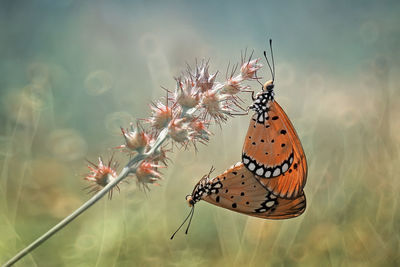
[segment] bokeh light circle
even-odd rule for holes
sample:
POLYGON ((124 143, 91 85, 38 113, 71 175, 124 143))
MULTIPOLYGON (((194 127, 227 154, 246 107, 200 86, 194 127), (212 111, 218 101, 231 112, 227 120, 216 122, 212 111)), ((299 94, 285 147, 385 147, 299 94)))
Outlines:
POLYGON ((23 125, 29 127, 33 127, 35 122, 36 122, 35 118, 37 118, 44 104, 43 101, 38 94, 36 94, 27 89, 27 87, 19 91, 15 92, 11 92, 5 96, 3 104, 4 104, 7 116, 10 120, 20 125, 23 125))
POLYGON ((56 130, 51 133, 49 137, 47 145, 49 149, 53 154, 55 156, 61 159, 66 161, 70 161, 80 159, 86 155, 87 149, 87 143, 78 132, 72 129, 59 129, 61 130, 56 130))
POLYGON ((102 70, 98 70, 90 73, 87 77, 85 81, 85 86, 86 92, 90 95, 99 95, 103 94, 112 88, 114 82, 114 78, 113 77, 109 72, 102 70))

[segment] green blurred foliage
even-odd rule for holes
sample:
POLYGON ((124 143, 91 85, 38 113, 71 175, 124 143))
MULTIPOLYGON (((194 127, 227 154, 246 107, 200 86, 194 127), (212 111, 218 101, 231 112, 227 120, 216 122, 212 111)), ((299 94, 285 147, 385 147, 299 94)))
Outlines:
MULTIPOLYGON (((197 58, 211 58, 211 71, 220 71, 219 80, 223 80, 228 62, 238 62, 242 49, 253 49, 259 58, 267 44, 267 37, 274 38, 276 66, 276 98, 289 114, 303 143, 309 164, 309 177, 305 188, 308 204, 306 212, 298 218, 285 221, 270 221, 248 217, 203 203, 198 204, 188 237, 180 232, 172 242, 169 237, 189 211, 184 198, 212 164, 220 172, 240 160, 242 142, 246 133, 249 116, 235 117, 221 127, 212 127, 214 135, 209 145, 186 151, 175 149, 161 185, 146 195, 138 189, 133 179, 122 185, 122 194, 115 194, 112 201, 104 199, 20 262, 18 266, 356 266, 400 266, 399 170, 400 92, 400 34, 399 2, 395 1, 250 1, 196 1, 41 1, 1 1, 0 9, 0 262, 4 262, 75 209, 90 197, 81 189, 87 185, 82 178, 87 171, 85 158, 95 161, 100 154, 107 158, 121 141, 119 126, 127 126, 129 122, 149 115, 148 103, 164 95, 161 86, 173 89, 175 77, 197 58)), ((123 154, 116 154, 118 160, 122 165, 128 160, 123 154)), ((269 72, 264 68, 259 74, 268 80, 269 72)), ((251 86, 257 91, 260 86, 254 82, 251 86)))

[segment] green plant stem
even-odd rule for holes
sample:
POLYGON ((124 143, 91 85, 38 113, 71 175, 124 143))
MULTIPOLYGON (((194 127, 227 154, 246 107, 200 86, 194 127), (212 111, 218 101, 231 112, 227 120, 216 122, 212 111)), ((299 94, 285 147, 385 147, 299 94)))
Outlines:
POLYGON ((43 243, 52 236, 71 222, 107 194, 110 190, 124 179, 131 173, 135 173, 137 167, 133 167, 134 165, 152 155, 156 149, 158 149, 162 144, 168 137, 168 129, 164 128, 160 133, 155 143, 147 153, 137 155, 123 168, 118 177, 108 184, 91 198, 76 210, 65 218, 60 222, 25 248, 22 250, 2 266, 5 267, 11 266, 14 264, 43 243))

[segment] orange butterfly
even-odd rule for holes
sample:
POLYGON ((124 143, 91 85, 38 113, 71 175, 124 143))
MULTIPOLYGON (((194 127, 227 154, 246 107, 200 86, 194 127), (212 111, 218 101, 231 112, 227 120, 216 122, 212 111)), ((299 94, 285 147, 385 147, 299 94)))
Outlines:
POLYGON ((258 93, 253 103, 249 108, 255 111, 250 123, 243 147, 242 160, 244 164, 267 189, 283 198, 295 198, 302 194, 302 190, 305 185, 307 174, 307 164, 305 155, 299 138, 293 126, 288 117, 281 107, 274 98, 274 87, 275 69, 272 50, 272 40, 270 40, 271 51, 273 68, 272 69, 264 50, 264 55, 270 68, 272 75, 272 80, 265 83, 262 88, 262 92, 258 93))
POLYGON ((194 212, 194 205, 201 200, 208 202, 217 206, 248 215, 268 219, 285 219, 300 216, 306 208, 306 199, 303 190, 307 175, 307 164, 305 155, 300 141, 295 130, 288 117, 280 106, 274 99, 274 87, 275 69, 272 51, 272 41, 270 40, 273 67, 272 69, 264 50, 264 55, 272 74, 272 80, 265 83, 249 108, 255 111, 250 124, 243 147, 242 161, 233 166, 222 174, 210 180, 211 172, 203 177, 196 185, 191 195, 187 196, 186 200, 192 209, 187 217, 171 238, 171 240, 190 217, 186 232, 187 234, 194 212))
POLYGON ((208 202, 217 206, 248 215, 268 219, 285 219, 299 216, 303 213, 306 207, 306 199, 304 194, 300 195, 294 199, 286 199, 278 197, 265 188, 245 166, 239 161, 235 166, 233 166, 217 177, 210 179, 211 170, 209 174, 204 176, 195 186, 192 194, 186 197, 187 202, 192 209, 188 216, 172 236, 171 240, 179 230, 190 217, 189 223, 186 232, 187 234, 194 212, 194 205, 201 200, 208 202))

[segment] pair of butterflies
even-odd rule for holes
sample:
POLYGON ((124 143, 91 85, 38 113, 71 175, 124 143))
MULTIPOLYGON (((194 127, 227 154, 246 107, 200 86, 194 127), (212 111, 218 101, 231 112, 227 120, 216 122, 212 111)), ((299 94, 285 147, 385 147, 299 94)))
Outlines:
POLYGON ((289 118, 274 98, 274 84, 275 70, 273 58, 271 40, 270 41, 272 60, 272 69, 264 50, 264 55, 271 70, 272 80, 265 83, 250 107, 255 112, 251 119, 247 134, 245 138, 242 154, 242 161, 238 163, 214 178, 210 178, 211 170, 209 174, 204 176, 195 186, 192 194, 186 197, 187 202, 192 208, 188 216, 171 238, 172 239, 176 233, 190 217, 187 233, 194 211, 194 205, 201 200, 208 202, 214 205, 251 216, 267 219, 284 219, 296 217, 302 214, 306 207, 306 199, 303 190, 306 182, 307 172, 307 161, 300 140, 289 118))

